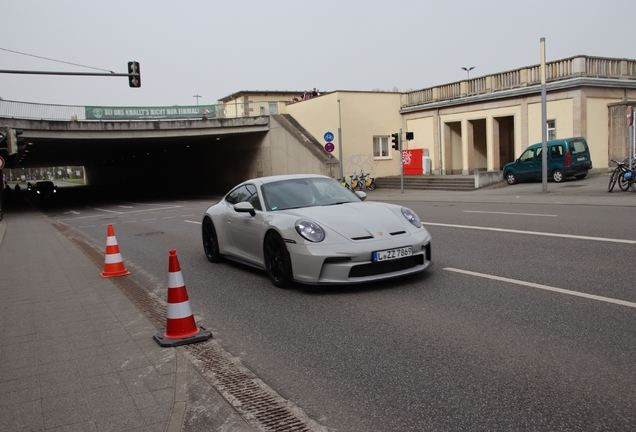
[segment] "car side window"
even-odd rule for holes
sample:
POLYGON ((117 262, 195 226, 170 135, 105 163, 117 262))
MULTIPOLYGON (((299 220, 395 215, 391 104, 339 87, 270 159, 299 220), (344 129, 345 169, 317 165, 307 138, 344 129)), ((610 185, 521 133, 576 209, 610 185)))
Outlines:
POLYGON ((556 159, 563 157, 564 153, 563 146, 561 145, 556 145, 551 147, 551 158, 556 159))
POLYGON ((540 161, 541 159, 542 161, 542 148, 537 148, 536 153, 536 159, 540 161))
POLYGON ((519 159, 521 162, 525 162, 532 161, 534 157, 534 149, 528 149, 521 155, 519 159))
POLYGON ((242 202, 248 202, 257 210, 262 210, 258 196, 257 190, 255 186, 251 184, 246 184, 238 187, 229 193, 226 197, 227 202, 233 205, 242 202))

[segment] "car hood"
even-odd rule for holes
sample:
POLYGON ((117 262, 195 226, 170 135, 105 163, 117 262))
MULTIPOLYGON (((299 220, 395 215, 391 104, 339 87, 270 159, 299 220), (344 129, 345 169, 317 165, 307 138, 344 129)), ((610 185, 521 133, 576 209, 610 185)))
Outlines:
POLYGON ((361 202, 357 203, 348 203, 335 205, 310 207, 298 209, 288 210, 289 214, 310 219, 323 227, 332 230, 349 239, 361 239, 369 237, 387 236, 392 233, 407 232, 407 220, 401 214, 398 206, 394 206, 389 204, 369 202, 361 202))

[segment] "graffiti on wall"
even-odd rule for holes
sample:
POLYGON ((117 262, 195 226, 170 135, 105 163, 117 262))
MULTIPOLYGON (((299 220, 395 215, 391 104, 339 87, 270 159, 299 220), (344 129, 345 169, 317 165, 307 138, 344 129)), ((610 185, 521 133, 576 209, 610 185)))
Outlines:
POLYGON ((343 168, 343 172, 346 177, 356 174, 362 173, 371 175, 371 177, 375 177, 376 173, 375 171, 377 164, 373 159, 372 155, 366 154, 357 154, 352 156, 348 159, 344 161, 343 168))

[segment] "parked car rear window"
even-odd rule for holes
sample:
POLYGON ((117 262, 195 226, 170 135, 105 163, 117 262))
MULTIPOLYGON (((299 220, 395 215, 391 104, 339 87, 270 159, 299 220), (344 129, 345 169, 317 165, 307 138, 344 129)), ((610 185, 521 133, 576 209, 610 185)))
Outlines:
POLYGON ((578 141, 574 141, 569 143, 569 148, 570 152, 572 155, 576 155, 582 153, 587 152, 587 147, 585 143, 586 142, 578 141))

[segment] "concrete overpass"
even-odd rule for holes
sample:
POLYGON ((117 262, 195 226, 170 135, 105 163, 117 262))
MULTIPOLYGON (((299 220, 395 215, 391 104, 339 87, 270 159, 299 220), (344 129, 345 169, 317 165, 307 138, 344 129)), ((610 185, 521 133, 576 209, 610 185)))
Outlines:
POLYGON ((99 186, 128 184, 132 181, 144 181, 151 187, 162 185, 184 185, 204 190, 223 191, 239 182, 252 177, 291 173, 317 173, 329 175, 338 173, 338 160, 329 159, 321 144, 288 115, 280 115, 228 118, 202 118, 194 119, 131 121, 97 121, 53 120, 10 117, 0 109, 0 125, 23 130, 25 149, 23 153, 8 160, 7 168, 66 166, 85 166, 86 183, 99 186))

